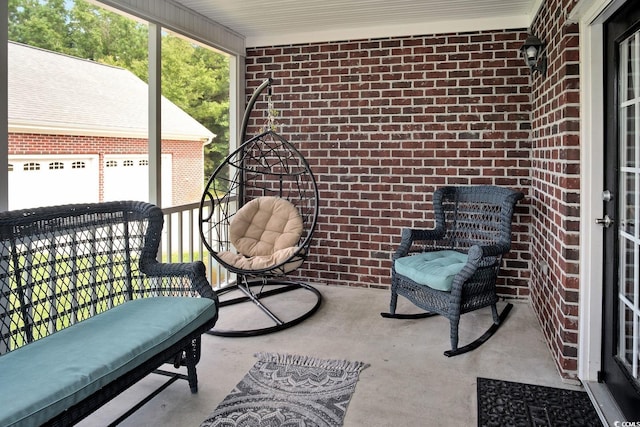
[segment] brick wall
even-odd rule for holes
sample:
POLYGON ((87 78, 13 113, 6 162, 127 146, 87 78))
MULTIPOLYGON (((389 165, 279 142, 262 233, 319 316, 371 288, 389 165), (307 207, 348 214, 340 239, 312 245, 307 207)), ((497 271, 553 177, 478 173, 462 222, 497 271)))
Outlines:
POLYGON ((173 197, 172 204, 175 206, 197 202, 200 202, 204 186, 204 160, 203 143, 199 141, 183 141, 163 140, 162 145, 162 152, 172 154, 172 174, 173 179, 172 192, 173 197))
POLYGON ((579 255, 579 193, 580 189, 579 88, 579 47, 578 26, 567 22, 566 18, 577 1, 573 0, 552 0, 545 1, 532 26, 533 33, 548 44, 546 52, 550 67, 544 77, 536 73, 532 78, 533 99, 531 176, 532 182, 530 193, 532 213, 532 262, 531 301, 542 326, 543 331, 562 375, 569 378, 576 377, 578 345, 579 255))
MULTIPOLYGON (((297 273, 309 281, 339 285, 386 288, 390 285, 391 256, 398 244, 402 227, 432 227, 431 196, 436 187, 449 184, 495 184, 529 192, 531 164, 531 107, 528 71, 517 53, 527 33, 522 30, 514 30, 266 47, 248 49, 246 62, 247 98, 266 77, 274 78, 273 99, 279 113, 280 133, 297 146, 309 162, 318 182, 321 201, 320 219, 308 261, 297 273)), ((518 206, 514 227, 514 244, 499 283, 500 294, 517 297, 528 297, 530 270, 529 200, 525 200, 518 206)), ((258 102, 248 134, 255 133, 265 120, 266 104, 258 102)))
MULTIPOLYGON (((53 155, 86 154, 99 155, 101 172, 99 193, 102 200, 103 189, 102 171, 105 154, 146 154, 148 150, 148 143, 147 139, 131 138, 112 138, 88 136, 58 135, 9 133, 9 155, 53 155)), ((172 161, 173 183, 172 187, 173 197, 173 205, 177 205, 198 202, 202 193, 204 178, 202 141, 193 141, 162 140, 162 154, 172 154, 172 161)))

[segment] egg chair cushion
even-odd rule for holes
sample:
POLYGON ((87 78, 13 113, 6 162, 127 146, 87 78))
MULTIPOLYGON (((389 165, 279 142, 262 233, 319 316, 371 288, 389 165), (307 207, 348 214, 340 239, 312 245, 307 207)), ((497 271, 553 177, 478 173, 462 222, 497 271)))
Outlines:
MULTIPOLYGON (((266 256, 270 257, 282 250, 290 250, 298 244, 303 232, 303 221, 297 208, 290 201, 278 197, 266 196, 254 199, 243 206, 234 216, 229 228, 230 241, 239 253, 246 257, 266 256)), ((291 255, 282 254, 277 257, 284 257, 282 261, 291 255)))
POLYGON ((271 269, 276 266, 283 264, 273 271, 283 274, 296 270, 303 262, 303 257, 294 257, 292 261, 286 262, 290 258, 295 255, 300 247, 290 247, 275 252, 271 255, 261 256, 246 257, 241 254, 228 251, 222 252, 218 254, 219 258, 226 263, 240 270, 250 271, 267 270, 271 269))

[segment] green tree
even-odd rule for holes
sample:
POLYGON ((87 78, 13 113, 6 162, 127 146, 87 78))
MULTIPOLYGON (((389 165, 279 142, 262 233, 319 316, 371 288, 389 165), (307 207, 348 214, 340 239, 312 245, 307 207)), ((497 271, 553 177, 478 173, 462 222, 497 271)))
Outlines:
POLYGON ((68 20, 70 49, 69 53, 75 56, 122 67, 129 70, 146 81, 147 71, 147 59, 148 27, 144 24, 93 5, 81 0, 77 0, 70 11, 68 20))
POLYGON ((216 167, 228 153, 229 129, 229 64, 228 57, 208 49, 196 45, 176 36, 167 35, 163 37, 162 48, 163 54, 162 73, 163 95, 179 106, 216 135, 212 143, 205 147, 205 180, 211 175, 216 167))
POLYGON ((65 0, 51 0, 47 1, 33 0, 8 0, 9 26, 8 36, 10 40, 54 51, 67 53, 69 45, 69 36, 67 24, 68 12, 65 8, 65 0))

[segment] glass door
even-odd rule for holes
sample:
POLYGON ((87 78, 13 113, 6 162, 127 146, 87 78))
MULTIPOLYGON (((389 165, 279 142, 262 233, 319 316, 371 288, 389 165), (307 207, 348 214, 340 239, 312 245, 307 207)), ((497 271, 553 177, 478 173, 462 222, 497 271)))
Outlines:
POLYGON ((605 216, 599 221, 605 229, 604 289, 603 368, 601 376, 628 420, 640 420, 640 228, 635 226, 640 223, 640 14, 640 8, 635 1, 630 2, 611 18, 606 27, 607 59, 606 63, 607 89, 607 116, 605 174, 605 189, 603 196, 605 216))

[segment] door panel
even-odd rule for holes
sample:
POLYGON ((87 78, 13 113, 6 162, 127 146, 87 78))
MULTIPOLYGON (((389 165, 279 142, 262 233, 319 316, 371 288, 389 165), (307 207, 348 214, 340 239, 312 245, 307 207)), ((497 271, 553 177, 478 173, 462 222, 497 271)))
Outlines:
POLYGON ((640 230, 637 226, 640 221, 640 101, 640 4, 635 1, 630 1, 605 24, 606 70, 606 88, 605 189, 612 197, 603 197, 605 216, 601 222, 605 228, 604 291, 603 354, 602 378, 628 420, 640 420, 640 374, 639 370, 640 302, 640 230), (612 218, 614 226, 607 227, 607 218, 612 218))
MULTIPOLYGON (((132 154, 128 155, 104 155, 104 190, 103 201, 128 200, 132 200, 149 201, 149 168, 147 155, 139 155, 132 154)), ((172 191, 172 158, 170 154, 162 154, 161 162, 162 166, 162 207, 168 207, 173 206, 172 191)))
POLYGON ((9 210, 72 203, 98 202, 99 179, 98 156, 62 155, 21 156, 12 154, 9 158, 10 167, 8 177, 9 199, 9 210))

